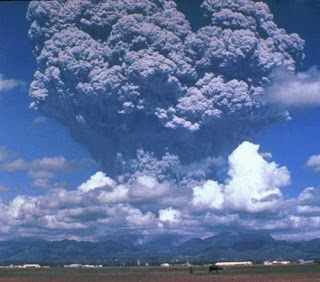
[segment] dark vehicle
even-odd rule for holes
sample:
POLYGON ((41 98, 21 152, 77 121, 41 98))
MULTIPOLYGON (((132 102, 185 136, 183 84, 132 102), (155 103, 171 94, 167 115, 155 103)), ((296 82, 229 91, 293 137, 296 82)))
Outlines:
POLYGON ((219 270, 223 270, 223 268, 215 265, 210 265, 209 268, 209 272, 212 273, 214 271, 216 271, 217 274, 219 270))

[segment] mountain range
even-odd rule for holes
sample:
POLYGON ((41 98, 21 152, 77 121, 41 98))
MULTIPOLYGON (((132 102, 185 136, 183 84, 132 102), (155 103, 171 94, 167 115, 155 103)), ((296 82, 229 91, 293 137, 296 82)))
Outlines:
POLYGON ((205 239, 196 238, 179 243, 179 237, 172 235, 161 235, 154 237, 150 240, 142 241, 138 243, 128 237, 124 239, 108 240, 97 242, 88 242, 71 240, 53 241, 48 241, 37 239, 27 239, 0 241, 0 262, 3 264, 36 263, 57 265, 61 264, 76 263, 91 263, 111 265, 136 264, 138 259, 141 263, 157 264, 162 262, 183 263, 187 261, 195 263, 212 263, 216 261, 229 261, 250 260, 256 262, 261 262, 265 260, 286 259, 284 260, 311 259, 320 258, 320 238, 307 241, 300 241, 292 242, 281 240, 277 240, 270 235, 265 233, 239 232, 224 232, 205 239))

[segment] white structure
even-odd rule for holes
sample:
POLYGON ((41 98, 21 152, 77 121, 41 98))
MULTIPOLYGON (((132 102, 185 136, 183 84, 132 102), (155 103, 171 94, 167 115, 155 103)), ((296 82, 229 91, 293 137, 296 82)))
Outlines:
POLYGON ((38 264, 25 264, 24 263, 23 268, 40 268, 42 267, 38 264))
POLYGON ((300 259, 298 260, 300 264, 313 264, 314 262, 314 260, 308 260, 300 259))
POLYGON ((276 260, 271 263, 276 264, 287 265, 291 263, 290 261, 278 261, 276 260))
POLYGON ((69 265, 64 265, 64 268, 80 268, 84 266, 80 264, 71 264, 69 265))
POLYGON ((15 265, 11 264, 8 266, 1 266, 1 268, 23 268, 23 266, 21 265, 15 265))
POLYGON ((165 268, 170 267, 169 263, 164 263, 160 265, 160 266, 165 268))
POLYGON ((264 265, 271 265, 274 264, 270 261, 266 261, 265 260, 264 265))
POLYGON ((291 263, 290 261, 278 261, 276 260, 272 262, 273 265, 277 264, 275 265, 279 264, 283 265, 287 265, 291 263))
POLYGON ((94 265, 84 264, 86 265, 78 264, 72 264, 68 265, 64 265, 64 268, 101 268, 104 266, 102 265, 94 265))
POLYGON ((94 268, 97 266, 93 265, 85 264, 87 265, 83 265, 83 268, 94 268))
POLYGON ((217 266, 249 266, 254 264, 250 261, 243 261, 241 262, 218 262, 214 264, 217 266))

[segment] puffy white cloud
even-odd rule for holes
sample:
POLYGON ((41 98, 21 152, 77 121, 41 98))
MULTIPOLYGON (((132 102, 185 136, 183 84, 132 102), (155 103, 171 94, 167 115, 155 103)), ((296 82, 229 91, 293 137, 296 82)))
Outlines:
POLYGON ((296 208, 299 215, 320 215, 320 188, 308 187, 310 188, 307 188, 299 195, 296 208))
POLYGON ((240 221, 241 218, 239 214, 215 214, 211 212, 207 212, 203 217, 203 221, 207 226, 216 228, 220 226, 228 226, 233 227, 238 225, 240 221))
POLYGON ((310 156, 306 164, 306 166, 310 168, 316 172, 320 172, 320 155, 314 155, 310 156))
POLYGON ((181 212, 178 210, 174 209, 171 207, 168 208, 159 210, 159 217, 160 221, 164 222, 175 223, 179 222, 181 219, 181 212))
POLYGON ((41 159, 32 161, 32 162, 30 165, 31 169, 38 169, 54 171, 59 171, 68 170, 73 168, 73 166, 72 162, 68 162, 63 156, 60 156, 56 157, 45 157, 41 159))
POLYGON ((267 102, 272 103, 278 106, 287 107, 299 107, 297 108, 306 107, 316 107, 320 106, 320 71, 315 67, 311 67, 308 71, 301 73, 294 74, 286 71, 280 70, 275 71, 270 87, 266 90, 266 96, 267 102))
MULTIPOLYGON (((2 164, 0 167, 0 171, 12 173, 18 171, 24 170, 27 171, 27 175, 32 179, 31 187, 37 188, 48 189, 54 186, 50 181, 55 177, 57 173, 71 173, 80 168, 86 166, 90 166, 94 163, 90 160, 66 160, 64 156, 52 157, 45 157, 41 159, 37 159, 29 162, 22 158, 14 159, 7 157, 10 155, 7 149, 3 148, 2 151, 0 148, 0 157, 3 156, 2 164)), ((59 183, 60 188, 64 184, 59 183)), ((58 183, 54 184, 57 185, 58 183)))
POLYGON ((115 182, 110 178, 106 176, 106 174, 100 171, 99 171, 92 175, 89 180, 79 186, 78 189, 79 190, 86 192, 97 188, 114 187, 115 186, 115 182))
POLYGON ((300 194, 298 199, 299 199, 300 202, 308 203, 312 202, 317 203, 319 203, 320 197, 320 189, 317 189, 313 187, 308 187, 310 188, 307 188, 300 194))
POLYGON ((146 176, 139 176, 137 179, 137 184, 139 184, 149 189, 151 189, 155 187, 158 183, 157 180, 152 177, 146 176))
POLYGON ((305 205, 301 206, 298 206, 297 209, 298 214, 310 214, 314 213, 319 214, 320 212, 320 206, 314 206, 305 205))
POLYGON ((129 192, 131 197, 138 199, 147 199, 158 198, 167 194, 170 192, 170 184, 165 182, 166 183, 163 183, 159 184, 156 178, 145 175, 142 175, 137 177, 136 181, 131 187, 129 192))
POLYGON ((19 216, 21 208, 25 202, 25 198, 22 196, 16 196, 9 205, 8 208, 7 212, 9 216, 11 216, 13 218, 17 218, 19 216))
POLYGON ((286 167, 280 167, 274 162, 268 163, 258 152, 260 146, 247 142, 243 142, 229 157, 229 165, 230 167, 228 173, 229 177, 224 191, 226 199, 226 204, 236 210, 242 211, 257 212, 265 210, 271 210, 278 207, 282 200, 282 194, 279 188, 290 184, 290 174, 286 167))
POLYGON ((215 181, 210 180, 204 183, 202 187, 197 187, 193 188, 193 203, 195 206, 215 209, 219 210, 223 208, 237 211, 254 212, 260 212, 266 210, 273 211, 278 208, 282 201, 282 193, 279 187, 287 186, 290 182, 290 174, 286 167, 280 167, 274 162, 268 163, 258 152, 260 146, 247 142, 240 144, 229 157, 229 165, 228 178, 225 184, 220 184, 215 181))
POLYGON ((297 230, 293 231, 295 232, 289 232, 275 233, 272 235, 275 239, 280 240, 297 241, 306 240, 304 241, 309 240, 320 237, 320 232, 316 230, 307 232, 306 230, 302 230, 301 232, 297 232, 297 230))
MULTIPOLYGON (((276 231, 276 235, 278 238, 282 238, 286 239, 291 238, 290 240, 303 239, 311 239, 319 236, 320 216, 320 188, 309 187, 304 190, 299 196, 298 198, 284 201, 280 211, 276 218, 274 218, 273 222, 269 219, 269 229, 276 231)), ((260 225, 264 224, 263 220, 260 225)))
POLYGON ((292 227, 298 229, 316 228, 320 228, 320 216, 294 216, 294 215, 289 217, 290 222, 292 227))
POLYGON ((21 80, 11 79, 5 79, 4 75, 0 73, 0 93, 3 92, 9 91, 15 88, 23 87, 25 86, 25 82, 21 80))
POLYGON ((3 164, 0 169, 3 171, 12 172, 20 170, 28 170, 26 169, 34 170, 38 170, 45 171, 43 170, 52 171, 63 171, 67 172, 72 170, 77 167, 77 165, 75 161, 70 161, 66 160, 63 156, 60 156, 56 157, 46 157, 29 162, 21 158, 10 161, 3 164))
POLYGON ((198 186, 193 188, 193 204, 196 206, 201 206, 199 207, 214 209, 219 210, 223 208, 224 200, 223 188, 222 188, 220 184, 215 181, 210 180, 206 182, 205 182, 202 187, 198 186))
POLYGON ((28 164, 24 159, 20 158, 13 161, 8 162, 2 165, 1 168, 2 171, 13 172, 19 170, 24 170, 28 168, 28 164))
MULTIPOLYGON (((51 239, 52 231, 59 233, 60 238, 72 238, 95 240, 104 236, 118 235, 121 230, 127 230, 132 234, 146 236, 162 233, 176 233, 189 236, 201 236, 209 232, 222 230, 226 228, 241 229, 267 230, 281 237, 288 233, 298 237, 302 227, 307 233, 314 234, 319 227, 320 209, 320 189, 311 187, 304 190, 297 199, 284 200, 280 188, 290 183, 290 176, 286 168, 265 160, 259 153, 259 146, 245 141, 229 157, 229 167, 228 176, 223 184, 213 180, 199 181, 197 185, 191 186, 180 186, 176 184, 167 182, 159 183, 155 177, 137 173, 129 178, 123 177, 113 180, 100 171, 93 175, 76 189, 68 191, 62 188, 52 188, 40 196, 18 196, 11 201, 7 202, 0 201, 0 227, 2 231, 2 239, 19 230, 19 235, 38 236, 51 239)), ((51 175, 44 171, 30 171, 30 176, 36 179, 50 179, 51 175)))
POLYGON ((50 179, 55 176, 54 175, 53 173, 45 170, 30 170, 28 173, 28 174, 31 178, 38 179, 50 179))
POLYGON ((38 179, 34 179, 31 184, 31 187, 44 189, 51 188, 52 186, 49 181, 51 180, 47 178, 36 178, 38 179))
POLYGON ((272 159, 272 154, 269 152, 260 152, 260 154, 263 158, 267 160, 272 159))
POLYGON ((130 225, 135 226, 139 226, 150 227, 150 226, 155 224, 156 222, 156 217, 154 214, 149 211, 145 214, 144 214, 138 209, 133 208, 129 209, 128 215, 126 217, 127 220, 130 225))
POLYGON ((70 223, 61 221, 56 219, 57 218, 53 215, 47 215, 42 219, 46 222, 45 223, 46 228, 50 229, 54 229, 63 230, 70 229, 74 230, 81 229, 85 229, 89 227, 84 224, 79 222, 72 222, 70 223))
POLYGON ((101 203, 114 203, 123 202, 127 200, 128 200, 128 187, 127 187, 124 185, 119 185, 109 190, 100 192, 98 196, 98 201, 101 203))

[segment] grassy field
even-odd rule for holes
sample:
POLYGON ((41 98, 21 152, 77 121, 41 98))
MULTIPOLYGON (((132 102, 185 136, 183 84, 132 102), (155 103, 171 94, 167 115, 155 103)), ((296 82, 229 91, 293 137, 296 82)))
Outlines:
POLYGON ((257 266, 235 267, 228 267, 218 274, 209 274, 207 267, 194 266, 192 275, 187 267, 172 267, 168 268, 152 267, 105 267, 98 269, 66 269, 57 267, 48 269, 0 269, 0 281, 16 282, 17 281, 35 281, 39 282, 46 281, 93 281, 91 282, 100 281, 172 281, 176 282, 183 281, 320 281, 320 265, 261 266, 257 266))

